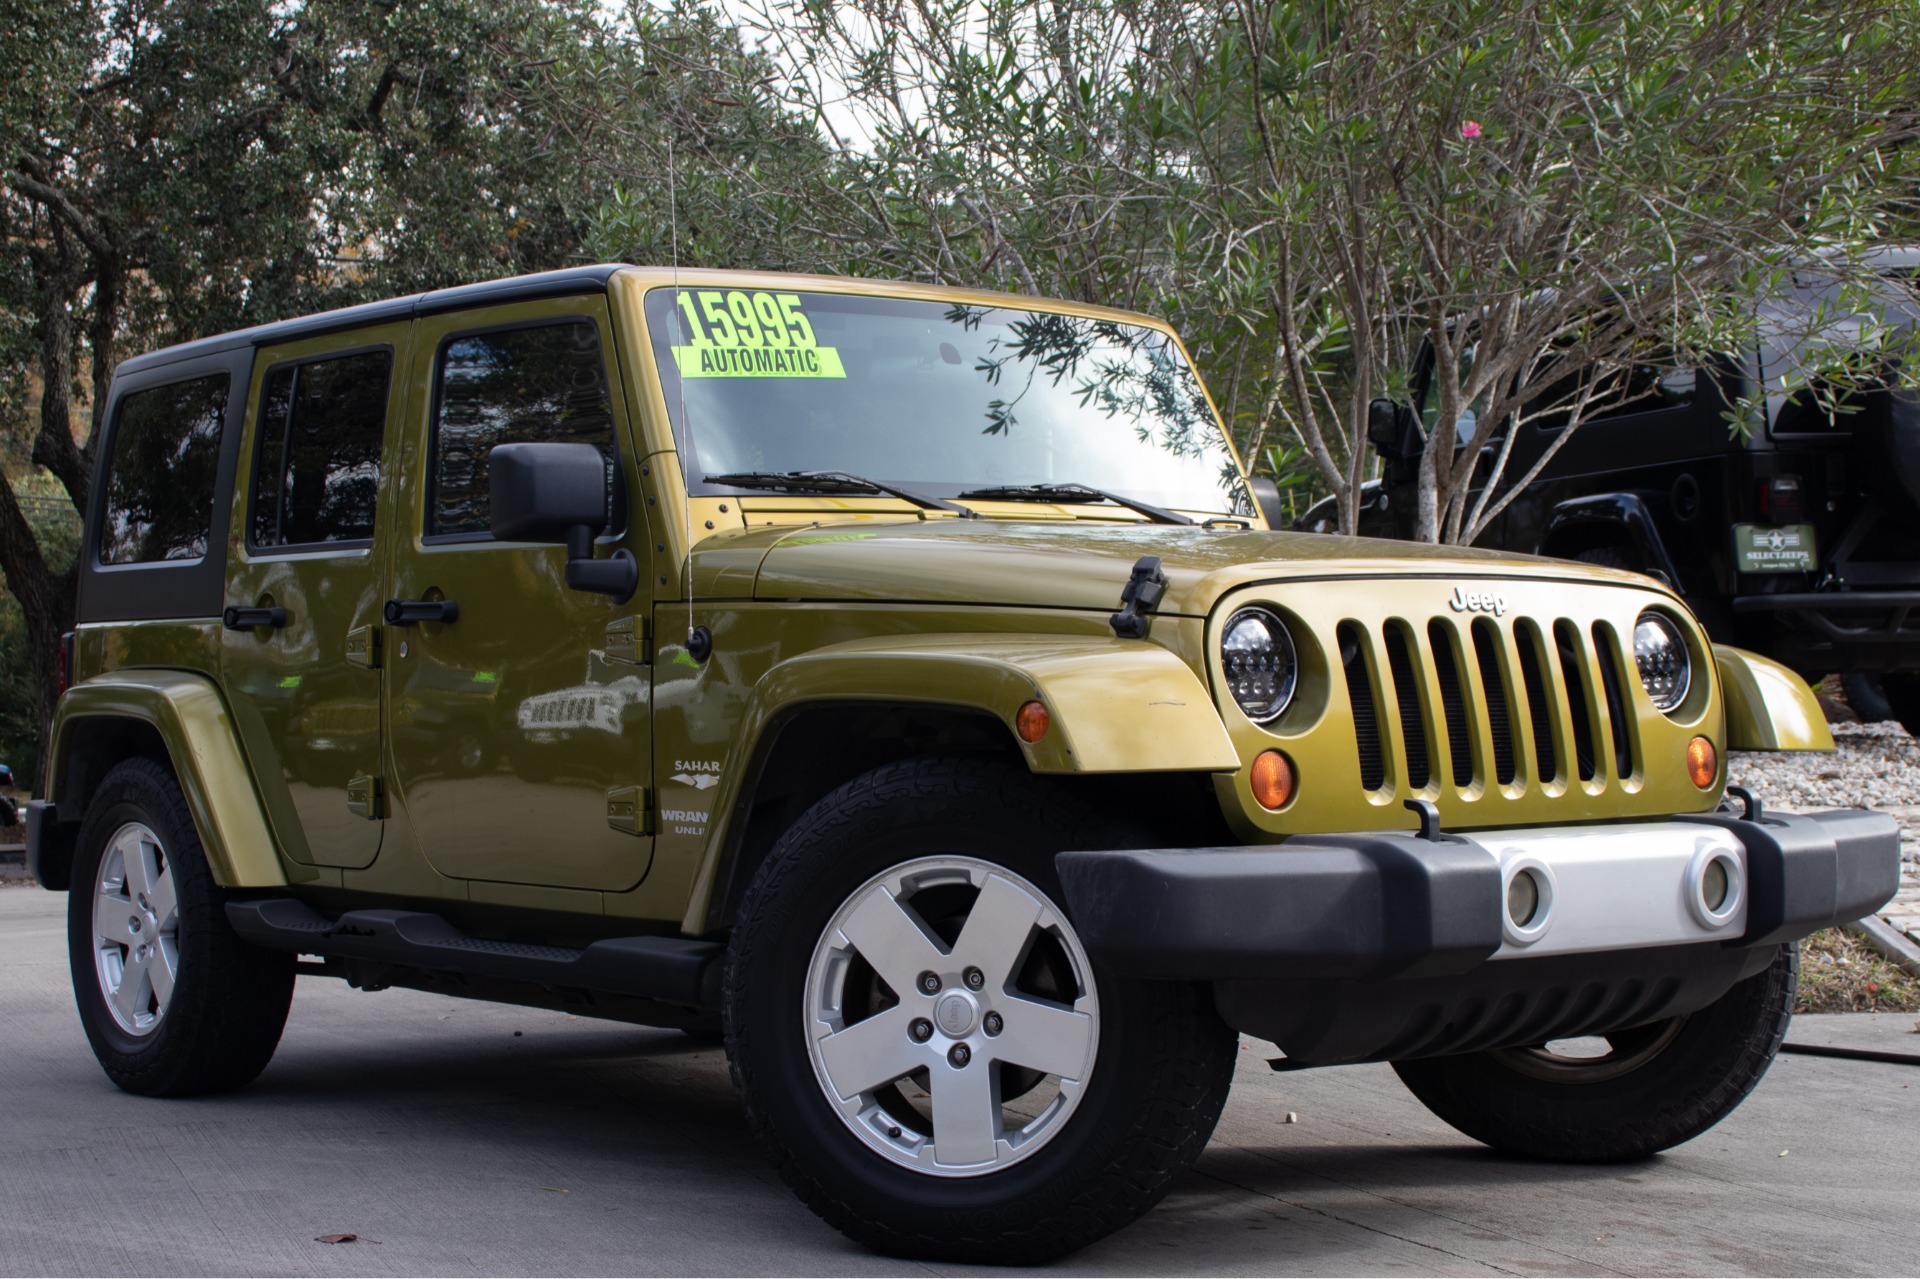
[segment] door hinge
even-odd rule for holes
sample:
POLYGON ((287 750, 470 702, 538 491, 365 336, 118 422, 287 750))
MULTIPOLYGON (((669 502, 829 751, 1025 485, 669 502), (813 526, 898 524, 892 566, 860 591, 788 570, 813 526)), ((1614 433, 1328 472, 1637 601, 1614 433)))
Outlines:
POLYGON ((652 660, 652 647, 649 622, 645 617, 628 616, 610 620, 605 629, 605 655, 608 660, 629 664, 650 664, 652 660))
POLYGON ((367 775, 358 775, 347 783, 347 803, 351 812, 360 817, 372 820, 384 819, 384 786, 381 778, 367 775))
POLYGON ((612 829, 635 835, 653 834, 653 810, 651 793, 647 788, 631 787, 609 788, 606 794, 606 816, 608 824, 612 829))
POLYGON ((349 664, 368 669, 378 669, 381 664, 381 628, 374 625, 357 627, 347 633, 345 644, 345 658, 349 664))

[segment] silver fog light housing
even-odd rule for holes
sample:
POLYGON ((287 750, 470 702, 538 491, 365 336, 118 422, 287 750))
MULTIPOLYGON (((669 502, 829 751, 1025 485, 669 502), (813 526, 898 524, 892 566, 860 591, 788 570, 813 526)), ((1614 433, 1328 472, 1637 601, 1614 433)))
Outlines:
POLYGON ((1684 882, 1684 892, 1687 905, 1697 922, 1707 929, 1720 929, 1733 922, 1744 904, 1746 879, 1744 867, 1739 859, 1723 848, 1708 846, 1696 853, 1688 867, 1684 882))
POLYGON ((1556 891, 1556 883, 1551 869, 1538 858, 1527 856, 1508 861, 1503 868, 1504 881, 1502 931, 1505 942, 1514 947, 1527 947, 1544 936, 1552 922, 1556 891))
POLYGON ((1690 687, 1691 661, 1685 639, 1677 623, 1662 613, 1650 610, 1639 614, 1633 634, 1634 658, 1643 687, 1656 709, 1669 714, 1682 704, 1690 687))
POLYGON ((1235 611, 1222 630, 1221 663, 1226 685, 1237 706, 1255 723, 1269 723, 1284 711, 1294 695, 1298 670, 1296 651, 1288 629, 1276 614, 1264 608, 1252 607, 1235 611))

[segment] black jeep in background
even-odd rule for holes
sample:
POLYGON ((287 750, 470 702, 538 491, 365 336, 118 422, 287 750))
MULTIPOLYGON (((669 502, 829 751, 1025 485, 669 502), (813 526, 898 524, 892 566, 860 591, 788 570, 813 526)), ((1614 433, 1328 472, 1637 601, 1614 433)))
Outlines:
MULTIPOLYGON (((1649 573, 1677 587, 1717 640, 1766 654, 1811 678, 1842 674, 1850 701, 1863 720, 1894 718, 1920 737, 1920 393, 1889 378, 1879 389, 1851 394, 1838 414, 1825 411, 1813 393, 1767 396, 1765 418, 1744 437, 1730 429, 1728 413, 1753 384, 1776 373, 1794 354, 1787 342, 1696 370, 1642 370, 1625 408, 1584 423, 1537 478, 1476 541, 1479 546, 1585 560, 1649 573)), ((1436 409, 1428 403, 1426 357, 1414 368, 1412 412, 1377 402, 1369 436, 1382 459, 1381 479, 1366 488, 1358 529, 1364 536, 1411 537, 1421 450, 1434 432, 1436 409)), ((1522 427, 1504 474, 1524 475, 1563 428, 1546 416, 1522 427)), ((1883 251, 1887 275, 1910 284, 1920 277, 1920 248, 1883 251)), ((1294 527, 1328 533, 1338 526, 1330 498, 1304 512, 1294 527)), ((1825 290, 1808 281, 1784 305, 1814 309, 1825 290)))

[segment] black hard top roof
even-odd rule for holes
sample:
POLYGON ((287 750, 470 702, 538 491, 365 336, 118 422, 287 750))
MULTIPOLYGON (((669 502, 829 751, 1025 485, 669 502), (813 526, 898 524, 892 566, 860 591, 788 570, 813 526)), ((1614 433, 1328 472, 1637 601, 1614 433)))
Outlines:
POLYGON ((221 334, 156 350, 121 362, 116 371, 123 375, 246 346, 268 345, 344 329, 468 307, 584 292, 604 291, 608 280, 626 264, 599 264, 488 281, 338 309, 221 334))

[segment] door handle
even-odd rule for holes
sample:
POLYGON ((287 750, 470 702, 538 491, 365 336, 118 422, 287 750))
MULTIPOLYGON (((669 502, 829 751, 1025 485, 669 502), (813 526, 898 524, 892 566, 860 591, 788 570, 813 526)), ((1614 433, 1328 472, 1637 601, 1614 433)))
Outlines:
POLYGON ((280 606, 242 607, 229 606, 223 611, 222 619, 224 627, 229 630, 242 631, 263 628, 277 629, 285 626, 287 621, 287 610, 280 606))
POLYGON ((424 622, 451 623, 457 621, 459 613, 457 602, 450 600, 424 600, 390 599, 385 602, 383 610, 384 619, 389 625, 408 626, 424 622))

